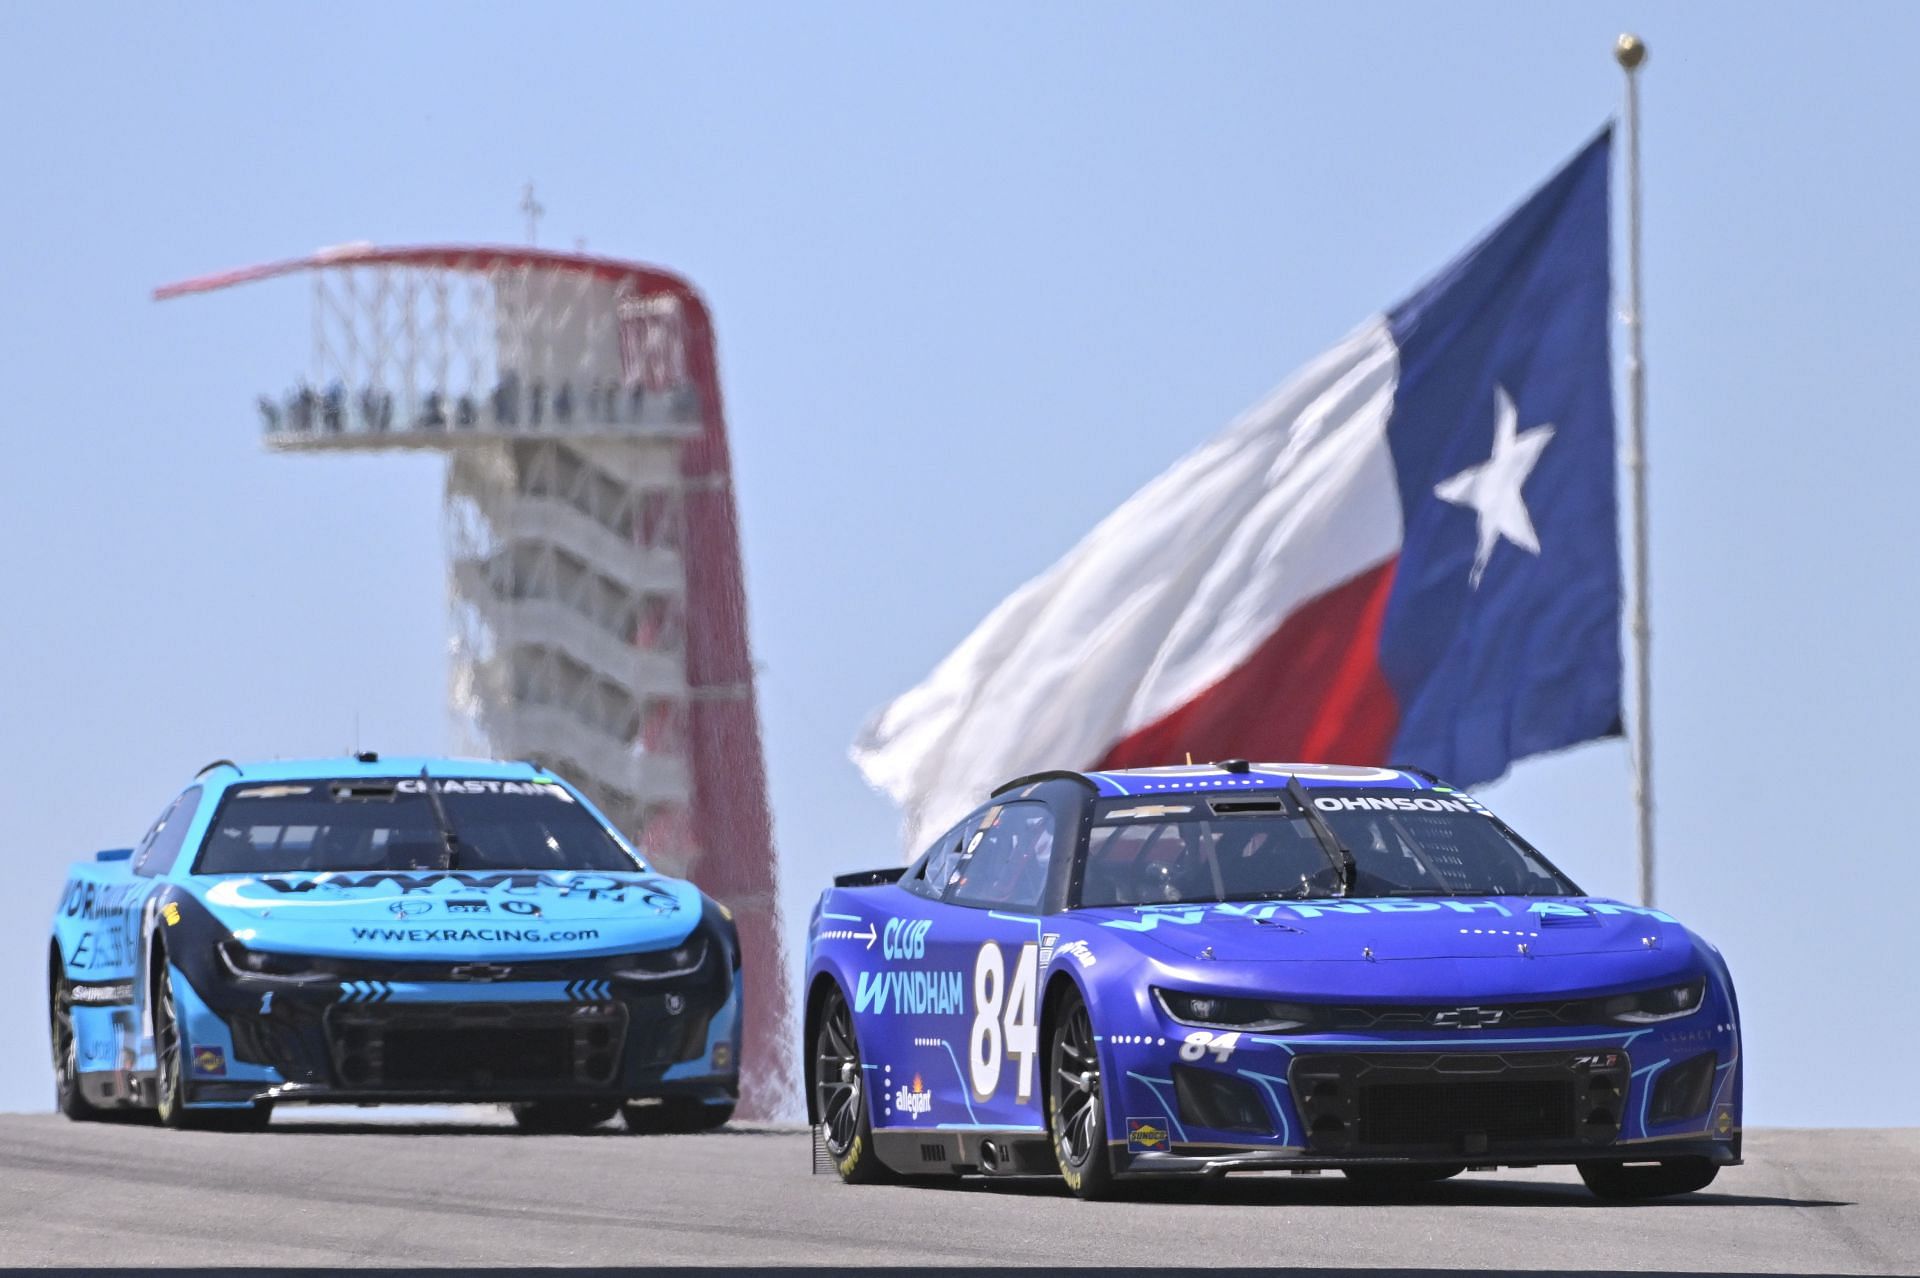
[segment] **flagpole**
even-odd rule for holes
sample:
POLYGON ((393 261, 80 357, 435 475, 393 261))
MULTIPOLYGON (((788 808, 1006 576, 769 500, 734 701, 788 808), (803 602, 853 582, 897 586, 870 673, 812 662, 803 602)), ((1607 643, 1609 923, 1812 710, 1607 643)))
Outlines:
POLYGON ((1654 847, 1650 660, 1648 515, 1645 431, 1646 404, 1641 261, 1641 194, 1638 71, 1647 58, 1647 45, 1637 36, 1626 32, 1615 43, 1615 57, 1625 74, 1625 108, 1627 204, 1627 301, 1623 319, 1627 335, 1628 449, 1626 460, 1632 495, 1632 592, 1630 600, 1629 629, 1634 650, 1635 682, 1631 743, 1637 822, 1639 900, 1649 908, 1656 903, 1654 847))

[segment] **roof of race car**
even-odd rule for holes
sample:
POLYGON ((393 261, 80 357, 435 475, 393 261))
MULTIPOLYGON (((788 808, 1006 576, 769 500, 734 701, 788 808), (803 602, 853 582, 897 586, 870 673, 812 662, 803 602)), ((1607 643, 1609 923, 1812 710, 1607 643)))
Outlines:
POLYGON ((296 760, 244 761, 220 760, 206 766, 196 778, 199 783, 223 788, 233 784, 260 781, 318 780, 341 778, 379 778, 418 777, 424 769, 429 776, 508 780, 528 780, 553 777, 551 773, 525 762, 434 756, 350 756, 296 760))
POLYGON ((1451 788, 1432 776, 1408 769, 1312 763, 1250 763, 1236 759, 1216 763, 1084 772, 1061 771, 1020 778, 998 788, 996 795, 1042 779, 1078 778, 1093 786, 1102 797, 1121 797, 1155 793, 1181 793, 1202 791, 1284 789, 1295 776, 1304 788, 1369 788, 1407 790, 1447 790, 1451 788))

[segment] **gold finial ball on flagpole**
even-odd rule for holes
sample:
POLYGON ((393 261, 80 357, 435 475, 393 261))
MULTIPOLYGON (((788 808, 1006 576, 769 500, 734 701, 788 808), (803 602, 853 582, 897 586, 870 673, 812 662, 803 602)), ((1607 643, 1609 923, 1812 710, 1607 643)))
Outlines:
POLYGON ((1625 70, 1632 71, 1641 65, 1647 57, 1647 45, 1634 33, 1623 33, 1617 39, 1614 50, 1616 59, 1625 70))

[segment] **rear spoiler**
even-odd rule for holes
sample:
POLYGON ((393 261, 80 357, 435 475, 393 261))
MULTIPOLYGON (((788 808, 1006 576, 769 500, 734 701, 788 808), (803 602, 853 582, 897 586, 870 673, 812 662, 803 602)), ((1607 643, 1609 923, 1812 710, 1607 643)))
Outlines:
POLYGON ((905 875, 908 866, 897 866, 878 869, 853 872, 834 876, 835 887, 850 888, 885 885, 897 882, 905 875))

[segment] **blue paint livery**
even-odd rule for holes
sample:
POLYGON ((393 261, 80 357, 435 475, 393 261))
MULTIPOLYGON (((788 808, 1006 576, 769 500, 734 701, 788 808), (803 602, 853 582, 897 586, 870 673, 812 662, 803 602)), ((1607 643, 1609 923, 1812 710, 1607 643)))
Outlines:
MULTIPOLYGON (((806 966, 808 1020, 803 1041, 814 1050, 822 1010, 836 990, 851 1009, 875 1154, 896 1173, 1058 1172, 1046 1105, 1048 1048, 1063 995, 1075 994, 1087 1005, 1096 1037, 1107 1159, 1120 1177, 1273 1168, 1539 1164, 1681 1158, 1715 1167, 1739 1162, 1743 1065, 1734 986, 1719 952, 1662 911, 1584 895, 1273 899, 1178 905, 1082 907, 1076 904, 1096 804, 1262 796, 1278 804, 1295 776, 1307 793, 1442 799, 1492 817, 1472 798, 1416 771, 1238 763, 1130 771, 1044 774, 1005 786, 892 882, 886 872, 848 876, 821 896, 809 926, 806 966), (1437 1064, 1419 1083, 1508 1069, 1541 1071, 1547 1087, 1580 1088, 1578 1133, 1503 1145, 1499 1133, 1448 1132, 1452 1145, 1399 1148, 1360 1129, 1358 1083, 1315 1071, 1363 1056, 1377 1064, 1437 1064), (1042 909, 963 905, 924 881, 928 858, 1007 804, 1045 804, 1057 832, 1042 909), (1235 1032, 1176 1021, 1155 990, 1309 1005, 1323 1023, 1295 1032, 1235 1032), (1217 1127, 1178 1094, 1176 1067, 1237 1081, 1259 1110, 1257 1121, 1217 1127), (1588 1013, 1607 999, 1698 981, 1705 987, 1695 1011, 1661 1022, 1627 1026, 1588 1013), (1667 1120, 1649 1106, 1664 1071, 1711 1056, 1705 1103, 1667 1120)), ((809 1116, 823 1123, 821 1079, 809 1077, 809 1116)))

